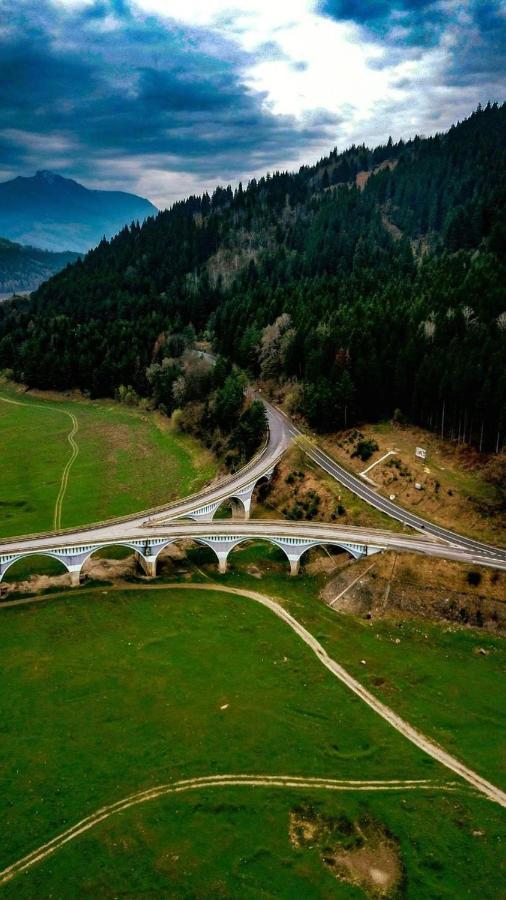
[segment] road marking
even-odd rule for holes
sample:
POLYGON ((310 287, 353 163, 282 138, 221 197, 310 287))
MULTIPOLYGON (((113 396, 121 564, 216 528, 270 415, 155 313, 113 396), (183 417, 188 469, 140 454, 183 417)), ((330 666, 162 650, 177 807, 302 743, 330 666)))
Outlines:
POLYGON ((373 781, 341 780, 287 775, 225 774, 176 781, 156 786, 136 793, 99 809, 0 872, 0 885, 5 884, 17 875, 45 859, 66 844, 80 836, 114 815, 137 805, 159 799, 163 796, 202 789, 225 787, 255 787, 293 789, 339 791, 404 791, 422 790, 451 792, 456 790, 456 783, 432 782, 427 780, 385 781, 373 781))
POLYGON ((75 440, 75 436, 78 430, 78 422, 74 414, 66 410, 44 404, 24 403, 0 396, 0 401, 25 408, 37 408, 45 411, 49 410, 58 412, 70 417, 72 424, 71 430, 67 436, 67 440, 71 447, 71 455, 64 468, 61 479, 59 490, 55 504, 53 519, 53 530, 58 530, 61 526, 62 505, 67 488, 70 470, 79 452, 79 448, 75 440))
MULTIPOLYGON (((381 457, 381 458, 374 462, 361 472, 359 473, 361 477, 365 477, 367 473, 380 463, 387 459, 391 455, 395 455, 399 452, 395 450, 390 450, 381 457)), ((371 480, 370 478, 366 480, 371 480)))

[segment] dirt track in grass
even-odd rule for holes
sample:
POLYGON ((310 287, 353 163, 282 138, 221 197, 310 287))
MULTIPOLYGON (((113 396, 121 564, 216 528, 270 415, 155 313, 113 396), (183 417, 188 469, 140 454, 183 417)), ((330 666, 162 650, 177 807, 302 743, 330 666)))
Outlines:
POLYGON ((54 411, 62 413, 70 418, 72 423, 71 429, 67 436, 68 442, 71 448, 71 455, 64 468, 61 479, 58 495, 55 504, 53 519, 53 529, 57 530, 61 528, 61 521, 63 501, 66 493, 71 468, 79 453, 79 448, 75 439, 78 429, 78 422, 76 416, 72 413, 66 410, 51 406, 39 404, 27 404, 4 397, 0 397, 2 402, 26 408, 34 408, 54 411))
MULTIPOLYGON (((408 740, 428 755, 462 778, 488 799, 506 808, 506 792, 482 777, 410 724, 378 699, 345 669, 329 656, 317 639, 280 604, 263 594, 246 589, 223 586, 214 583, 198 584, 171 583, 145 586, 145 590, 198 590, 230 594, 243 598, 251 599, 269 609, 295 632, 313 652, 324 666, 375 712, 408 740)), ((32 602, 32 599, 7 602, 1 605, 0 609, 32 602)), ((138 585, 121 584, 116 586, 122 590, 138 590, 138 585)))
POLYGON ((194 790, 221 787, 257 787, 338 791, 393 791, 442 790, 447 792, 456 790, 454 783, 444 783, 427 780, 377 781, 340 780, 286 775, 277 776, 238 774, 226 774, 200 777, 156 786, 150 789, 138 792, 112 804, 103 807, 65 831, 0 872, 0 885, 5 884, 19 874, 45 859, 65 845, 114 815, 130 808, 165 796, 194 790))

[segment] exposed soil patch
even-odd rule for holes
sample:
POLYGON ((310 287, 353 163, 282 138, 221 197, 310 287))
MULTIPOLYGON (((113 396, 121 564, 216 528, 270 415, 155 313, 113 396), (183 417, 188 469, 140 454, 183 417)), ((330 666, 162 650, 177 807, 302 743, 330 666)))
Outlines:
POLYGON ((360 886, 372 896, 384 896, 391 894, 401 877, 401 870, 397 854, 397 847, 393 843, 384 841, 373 846, 367 846, 349 851, 339 851, 332 857, 327 857, 324 861, 334 872, 336 876, 347 882, 360 886))
POLYGON ((462 564, 446 560, 429 559, 413 554, 397 554, 389 552, 375 557, 374 566, 366 573, 370 561, 365 560, 354 564, 327 583, 321 593, 322 599, 337 611, 374 617, 401 613, 407 616, 424 617, 429 619, 449 621, 506 634, 506 573, 483 567, 462 564), (336 603, 336 598, 348 585, 349 589, 336 603), (362 576, 352 585, 362 571, 362 576))
POLYGON ((70 585, 70 575, 65 574, 51 576, 47 575, 33 575, 26 579, 21 581, 15 581, 9 582, 6 580, 0 583, 0 599, 7 599, 10 594, 36 594, 56 588, 63 588, 70 585))
POLYGON ((370 170, 363 170, 358 172, 355 178, 355 185, 361 190, 363 190, 369 179, 372 175, 384 170, 387 169, 393 170, 397 164, 397 160, 389 160, 387 159, 370 170))
POLYGON ((352 558, 344 551, 335 550, 331 548, 329 554, 322 555, 321 549, 312 550, 305 554, 303 561, 305 570, 309 575, 317 575, 321 574, 329 576, 334 575, 352 564, 352 558))
POLYGON ((309 806, 295 808, 290 812, 289 835, 291 843, 298 848, 318 848, 322 862, 336 878, 362 888, 370 898, 392 896, 401 883, 403 872, 399 846, 397 841, 384 826, 368 817, 352 822, 345 816, 337 817, 325 817, 309 806))
POLYGON ((90 558, 83 566, 82 574, 94 580, 105 581, 134 576, 139 573, 135 555, 132 554, 123 559, 90 558))

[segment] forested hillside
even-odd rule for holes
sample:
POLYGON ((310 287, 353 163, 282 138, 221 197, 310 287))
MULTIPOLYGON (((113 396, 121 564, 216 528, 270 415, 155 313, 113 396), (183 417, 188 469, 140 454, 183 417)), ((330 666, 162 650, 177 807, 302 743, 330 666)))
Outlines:
POLYGON ((218 188, 212 196, 192 197, 139 226, 134 224, 40 287, 30 301, 17 300, 0 307, 0 366, 11 368, 18 379, 43 388, 82 387, 96 396, 111 394, 121 385, 131 385, 141 396, 153 394, 153 366, 164 366, 163 390, 158 385, 156 401, 172 409, 178 372, 167 357, 167 335, 175 335, 189 325, 210 335, 217 350, 256 375, 290 383, 290 401, 316 428, 335 429, 354 421, 397 413, 489 450, 502 446, 506 439, 505 161, 506 106, 488 105, 443 135, 370 149, 360 146, 330 156, 294 174, 275 173, 236 190, 218 188))
POLYGON ((70 263, 76 261, 78 254, 71 252, 56 253, 29 246, 25 246, 0 238, 0 292, 4 293, 20 291, 31 291, 35 289, 43 282, 70 263))

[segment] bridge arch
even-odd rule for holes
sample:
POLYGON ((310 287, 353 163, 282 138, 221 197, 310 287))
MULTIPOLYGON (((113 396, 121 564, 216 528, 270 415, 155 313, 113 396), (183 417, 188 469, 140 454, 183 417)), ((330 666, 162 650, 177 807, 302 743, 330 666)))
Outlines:
POLYGON ((145 572, 147 569, 146 555, 141 548, 127 541, 112 541, 108 542, 91 547, 82 557, 80 563, 77 576, 75 576, 76 584, 80 579, 81 575, 89 575, 88 571, 84 571, 90 566, 101 561, 96 555, 110 549, 119 549, 125 551, 125 557, 118 557, 114 554, 108 557, 104 554, 102 561, 111 563, 112 560, 124 558, 133 553, 137 562, 145 572))
POLYGON ((360 559, 364 554, 362 548, 355 547, 344 542, 340 542, 329 540, 322 541, 315 541, 307 545, 303 548, 299 558, 300 559, 308 552, 311 550, 321 548, 330 547, 341 550, 349 554, 356 560, 360 559))
POLYGON ((215 538, 202 538, 201 542, 213 549, 218 559, 220 573, 225 573, 227 568, 229 554, 242 544, 257 542, 267 543, 280 549, 290 563, 290 558, 284 546, 276 538, 269 535, 242 535, 238 537, 231 537, 229 540, 221 541, 215 538))
POLYGON ((300 554, 298 562, 299 566, 308 564, 308 556, 312 551, 319 550, 326 552, 330 560, 335 556, 341 558, 346 556, 349 563, 350 557, 355 560, 359 559, 363 554, 358 552, 347 546, 342 545, 333 541, 322 541, 320 542, 315 542, 303 548, 300 554), (330 551, 334 551, 333 555, 330 551))
POLYGON ((223 517, 218 516, 219 511, 228 506, 231 508, 231 518, 234 520, 244 520, 248 518, 248 512, 245 503, 241 497, 231 496, 223 499, 213 514, 212 521, 223 517))
POLYGON ((82 558, 80 564, 81 571, 86 563, 88 562, 93 555, 99 551, 114 547, 129 549, 134 553, 146 560, 146 554, 137 546, 127 541, 115 540, 108 542, 97 544, 87 550, 85 554, 82 558))
POLYGON ((219 556, 215 547, 213 544, 197 536, 189 534, 188 537, 183 536, 179 536, 166 542, 158 548, 151 558, 152 562, 152 572, 147 574, 156 575, 160 555, 170 546, 175 546, 184 542, 189 542, 211 551, 215 559, 219 562, 219 556))
POLYGON ((8 571, 11 567, 22 560, 35 558, 46 559, 53 559, 62 565, 67 572, 71 572, 64 558, 56 553, 49 550, 39 551, 32 551, 29 552, 16 554, 13 558, 0 564, 0 582, 2 582, 8 571))

